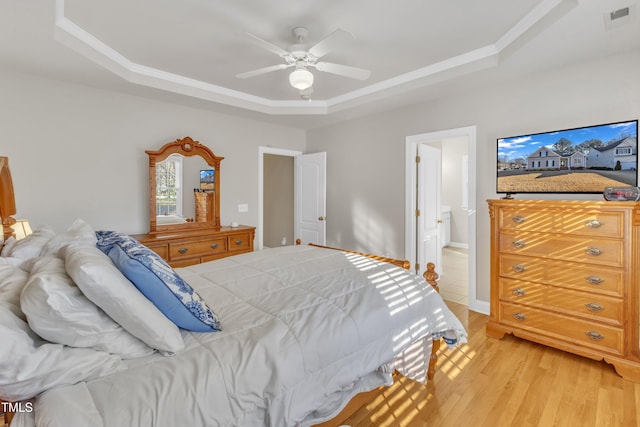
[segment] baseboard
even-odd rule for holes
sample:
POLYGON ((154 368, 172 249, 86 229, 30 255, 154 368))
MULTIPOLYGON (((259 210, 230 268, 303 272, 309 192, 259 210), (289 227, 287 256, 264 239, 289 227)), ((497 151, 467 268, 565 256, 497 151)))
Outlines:
POLYGON ((448 246, 456 248, 462 248, 467 249, 469 248, 469 244, 468 243, 450 242, 449 243, 447 246, 448 246))
POLYGON ((485 315, 489 315, 490 313, 490 303, 486 301, 476 300, 474 301, 469 301, 469 302, 468 306, 469 310, 480 313, 485 315))

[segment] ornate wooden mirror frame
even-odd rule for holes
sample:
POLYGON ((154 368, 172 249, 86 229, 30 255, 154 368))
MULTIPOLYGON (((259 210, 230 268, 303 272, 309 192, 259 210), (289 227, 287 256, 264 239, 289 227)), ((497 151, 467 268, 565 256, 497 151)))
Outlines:
MULTIPOLYGON (((220 162, 225 158, 216 156, 209 148, 188 136, 166 144, 157 151, 149 150, 145 151, 149 157, 149 180, 150 234, 157 234, 166 232, 181 231, 192 231, 211 228, 220 228, 220 162), (157 178, 157 171, 156 164, 166 159, 173 154, 179 154, 186 157, 199 156, 210 166, 214 168, 214 189, 207 194, 213 194, 212 201, 214 202, 207 205, 206 221, 202 222, 188 222, 181 224, 158 225, 157 220, 157 202, 156 198, 157 178)), ((186 188, 182 191, 188 191, 186 188)))

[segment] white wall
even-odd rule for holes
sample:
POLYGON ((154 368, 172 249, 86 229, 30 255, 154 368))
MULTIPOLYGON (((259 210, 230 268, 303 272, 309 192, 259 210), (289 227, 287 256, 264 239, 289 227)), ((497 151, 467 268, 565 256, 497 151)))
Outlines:
MULTIPOLYGON (((469 178, 477 182, 477 297, 483 301, 489 301, 489 221, 486 199, 499 197, 495 192, 496 139, 504 136, 640 118, 640 53, 636 52, 535 75, 483 89, 311 131, 307 135, 307 151, 327 150, 327 217, 327 244, 404 258, 404 145, 406 136, 468 126, 477 125, 477 176, 469 178)), ((602 199, 597 194, 580 198, 602 199)), ((562 198, 550 194, 547 198, 562 198)))
POLYGON ((258 173, 258 146, 262 145, 304 151, 305 135, 303 131, 268 124, 261 122, 168 103, 0 70, 0 154, 9 157, 16 195, 17 218, 28 218, 32 225, 47 223, 62 232, 77 217, 83 218, 96 228, 118 230, 129 233, 148 232, 148 159, 144 149, 157 149, 166 143, 185 136, 190 136, 211 148, 216 155, 225 157, 221 165, 221 220, 223 225, 235 221, 249 225, 257 225, 258 173), (238 203, 248 203, 249 213, 237 213, 238 203))

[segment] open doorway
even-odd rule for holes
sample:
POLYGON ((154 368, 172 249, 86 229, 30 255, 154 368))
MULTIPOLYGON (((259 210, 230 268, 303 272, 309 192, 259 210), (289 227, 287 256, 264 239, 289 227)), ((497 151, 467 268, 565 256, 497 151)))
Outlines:
POLYGON ((258 210, 257 250, 261 250, 265 247, 270 247, 294 244, 293 232, 294 228, 294 157, 303 153, 297 151, 273 148, 269 147, 259 147, 259 156, 258 175, 259 179, 258 210))
MULTIPOLYGON (((288 157, 293 159, 293 174, 282 176, 285 181, 290 180, 287 184, 293 183, 293 237, 290 239, 283 234, 277 235, 276 245, 283 245, 295 244, 295 240, 300 239, 303 244, 310 243, 325 245, 326 239, 326 152, 319 152, 304 154, 298 151, 279 149, 268 147, 259 147, 258 184, 258 209, 257 250, 261 250, 265 245, 265 230, 267 226, 265 222, 265 158, 271 155, 282 157, 288 157)), ((277 213, 270 216, 281 225, 288 227, 277 213)), ((276 188, 275 193, 281 190, 276 188)), ((266 180, 272 180, 271 176, 266 180)), ((267 204, 271 204, 271 199, 267 204)), ((288 193, 285 197, 289 197, 288 193)))
MULTIPOLYGON (((438 209, 438 212, 427 212, 425 217, 437 217, 439 222, 438 241, 436 246, 441 253, 440 257, 443 268, 443 286, 449 278, 459 281, 460 277, 456 277, 456 270, 462 268, 465 272, 467 305, 473 310, 484 312, 476 300, 476 243, 475 228, 476 212, 475 208, 476 194, 475 182, 476 148, 476 127, 468 127, 408 136, 406 140, 406 160, 405 255, 414 265, 418 260, 418 248, 420 243, 419 228, 419 216, 426 213, 418 212, 418 195, 419 191, 417 154, 420 146, 425 145, 439 148, 442 153, 441 168, 443 172, 440 178, 443 184, 432 190, 440 193, 426 195, 426 201, 422 203, 423 209, 438 209), (458 253, 462 254, 456 266, 449 265, 458 253), (443 203, 430 203, 429 198, 441 200, 443 203), (450 223, 455 209, 455 224, 450 223), (457 175, 454 180, 448 173, 457 175), (451 225, 460 229, 453 228, 453 235, 451 225)), ((422 179, 431 179, 427 172, 422 179)))
POLYGON ((290 245, 294 243, 294 157, 274 154, 264 154, 263 205, 263 247, 268 248, 290 245))
POLYGON ((440 143, 441 153, 441 203, 439 221, 441 239, 442 255, 441 260, 443 273, 440 277, 440 284, 441 294, 444 299, 458 303, 468 305, 468 251, 469 247, 468 218, 468 136, 443 139, 440 143))

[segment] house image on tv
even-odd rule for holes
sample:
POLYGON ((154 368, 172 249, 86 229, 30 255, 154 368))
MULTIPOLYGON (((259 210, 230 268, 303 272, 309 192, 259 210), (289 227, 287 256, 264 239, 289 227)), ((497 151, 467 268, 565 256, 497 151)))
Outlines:
POLYGON ((618 162, 620 162, 620 170, 632 170, 636 168, 637 160, 637 137, 626 137, 610 143, 603 147, 595 147, 590 150, 587 157, 587 166, 590 168, 598 168, 615 169, 618 162))
POLYGON ((543 146, 529 156, 527 158, 527 169, 532 170, 560 170, 585 169, 587 160, 587 156, 580 152, 576 152, 569 156, 563 156, 545 146, 543 146))

